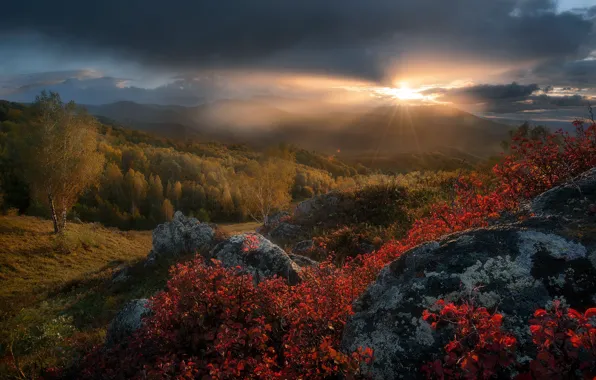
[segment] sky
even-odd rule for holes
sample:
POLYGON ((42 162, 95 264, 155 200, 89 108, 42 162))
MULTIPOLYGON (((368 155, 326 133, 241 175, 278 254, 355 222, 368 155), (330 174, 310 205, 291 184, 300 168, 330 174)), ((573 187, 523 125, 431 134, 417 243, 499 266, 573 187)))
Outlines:
POLYGON ((0 98, 18 101, 30 101, 44 88, 60 91, 63 98, 86 104, 100 104, 126 100, 143 103, 193 105, 224 98, 283 97, 318 99, 352 102, 377 100, 419 103, 445 103, 496 118, 515 115, 556 118, 596 102, 596 0, 287 0, 237 0, 215 1, 183 0, 106 0, 93 2, 29 0, 7 2, 0 13, 0 98))

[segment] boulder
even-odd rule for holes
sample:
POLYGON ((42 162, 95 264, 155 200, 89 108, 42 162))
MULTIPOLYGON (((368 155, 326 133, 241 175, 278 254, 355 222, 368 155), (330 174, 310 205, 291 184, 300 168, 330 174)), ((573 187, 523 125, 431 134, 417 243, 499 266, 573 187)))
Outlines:
POLYGON ((162 257, 168 256, 173 257, 185 254, 209 250, 213 242, 215 233, 213 229, 209 224, 201 223, 195 218, 188 218, 178 211, 171 222, 164 223, 157 226, 152 235, 153 244, 153 248, 148 258, 149 262, 162 257))
POLYGON ((593 186, 596 175, 594 170, 578 178, 572 186, 568 184, 553 189, 536 198, 531 207, 538 216, 521 222, 476 229, 446 236, 438 241, 426 243, 407 252, 383 269, 376 280, 354 304, 355 313, 347 323, 342 340, 342 347, 347 353, 364 346, 374 349, 375 360, 367 369, 374 379, 410 379, 422 377, 420 369, 423 364, 444 357, 444 346, 453 336, 453 330, 446 328, 435 331, 422 318, 423 310, 433 307, 438 299, 454 302, 472 300, 478 305, 497 310, 504 315, 504 329, 515 335, 519 343, 517 354, 520 360, 534 352, 528 322, 536 309, 545 307, 555 299, 562 299, 571 307, 584 310, 596 303, 596 233, 596 217, 587 213, 587 205, 595 203, 596 193, 593 186), (567 205, 586 204, 586 208, 580 213, 567 205))
POLYGON ((537 215, 547 216, 548 215, 563 216, 568 219, 584 218, 586 213, 589 213, 590 206, 596 202, 596 168, 593 168, 572 180, 560 186, 555 187, 535 198, 531 203, 530 207, 531 211, 537 215))
POLYGON ((296 207, 294 213, 294 218, 301 219, 307 219, 315 213, 326 208, 331 210, 335 208, 339 205, 340 198, 337 193, 329 192, 331 193, 323 194, 319 195, 299 203, 296 207))
POLYGON ((295 263, 290 258, 283 249, 269 241, 261 235, 255 234, 243 234, 236 235, 216 245, 210 253, 208 258, 213 258, 219 260, 223 266, 233 268, 238 266, 242 268, 241 272, 252 274, 258 283, 262 278, 271 277, 275 275, 287 279, 290 284, 296 284, 299 280, 300 267, 295 263))
POLYGON ((112 276, 112 284, 119 284, 127 282, 130 279, 129 268, 130 267, 122 265, 117 268, 114 272, 112 276))
POLYGON ((138 329, 142 326, 142 318, 150 315, 151 311, 148 307, 148 299, 137 299, 129 302, 121 309, 111 322, 106 335, 106 346, 110 347, 120 343, 138 329))
POLYGON ((272 214, 268 216, 267 217, 264 223, 267 226, 275 226, 279 224, 285 219, 290 217, 291 216, 289 212, 284 211, 280 211, 272 214))
POLYGON ((292 249, 292 253, 296 255, 303 255, 314 249, 314 244, 313 240, 305 240, 298 242, 292 249))
POLYGON ((287 242, 294 241, 301 238, 304 234, 303 230, 300 226, 296 225, 286 222, 282 222, 270 231, 268 235, 273 241, 278 242, 287 242))
POLYGON ((300 255, 294 254, 289 254, 290 259, 296 263, 300 268, 311 266, 315 266, 319 264, 318 262, 308 257, 300 255))

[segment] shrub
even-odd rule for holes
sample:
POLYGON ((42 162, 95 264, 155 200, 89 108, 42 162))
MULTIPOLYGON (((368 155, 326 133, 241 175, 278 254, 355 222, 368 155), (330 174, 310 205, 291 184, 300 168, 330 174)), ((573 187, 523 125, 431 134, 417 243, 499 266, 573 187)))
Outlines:
MULTIPOLYGON (((451 232, 488 225, 506 211, 517 212, 520 201, 567 180, 596 164, 596 124, 585 129, 578 124, 578 133, 575 137, 559 132, 555 137, 545 136, 540 140, 516 137, 511 148, 513 153, 493 168, 493 178, 472 174, 455 180, 450 202, 439 202, 432 206, 428 215, 415 221, 403 239, 388 242, 372 254, 359 255, 337 267, 328 260, 316 267, 304 268, 301 273, 302 281, 293 288, 279 278, 267 279, 255 285, 251 276, 237 274, 234 269, 224 269, 216 263, 208 268, 200 259, 174 269, 167 289, 152 299, 153 314, 139 331, 125 344, 107 351, 97 350, 86 358, 82 373, 88 378, 108 379, 121 377, 152 378, 174 377, 181 378, 211 377, 218 378, 335 378, 359 376, 360 364, 372 359, 372 353, 364 348, 352 354, 340 353, 339 347, 343 329, 352 311, 352 303, 376 277, 381 269, 413 246, 451 232)), ((423 370, 431 379, 492 378, 513 367, 520 369, 520 379, 537 378, 571 378, 581 371, 584 376, 594 376, 596 333, 594 326, 595 309, 589 309, 584 315, 555 303, 550 310, 538 310, 530 323, 537 354, 527 369, 514 360, 515 339, 502 328, 502 316, 471 304, 453 305, 442 302, 438 313, 425 312, 423 317, 437 327, 454 326, 455 337, 447 346, 446 359, 427 364, 423 370)), ((407 225, 410 219, 408 194, 398 187, 385 186, 358 191, 340 201, 339 215, 353 225, 369 217, 377 223, 399 220, 407 225)), ((359 242, 359 232, 349 228, 340 230, 325 244, 349 247, 359 242)), ((329 214, 322 213, 318 223, 328 222, 329 214)))
POLYGON ((200 378, 206 376, 213 378, 323 378, 340 373, 357 374, 359 364, 371 354, 364 351, 346 355, 337 350, 343 326, 351 310, 351 301, 355 293, 345 278, 336 275, 337 268, 330 265, 319 268, 305 275, 306 280, 292 289, 283 279, 276 278, 263 281, 256 286, 251 275, 238 275, 235 269, 226 269, 216 262, 207 267, 202 259, 198 258, 187 264, 179 264, 174 269, 166 290, 151 299, 153 315, 147 318, 144 326, 125 344, 106 351, 99 349, 86 358, 82 373, 85 378, 107 379, 118 378, 160 378, 171 376, 182 378, 200 378))
POLYGON ((422 370, 429 379, 489 379, 499 375, 505 376, 503 370, 508 369, 520 372, 516 380, 535 379, 565 379, 578 378, 591 379, 596 376, 596 308, 589 309, 582 314, 575 310, 567 307, 559 300, 555 300, 547 309, 539 309, 535 311, 534 318, 529 321, 532 341, 537 347, 535 358, 528 363, 519 363, 515 355, 516 339, 502 330, 503 315, 496 313, 491 314, 484 308, 475 306, 469 302, 458 305, 438 300, 439 312, 424 311, 423 317, 434 329, 453 327, 455 331, 454 338, 445 347, 446 354, 443 360, 436 360, 423 366, 422 370))
POLYGON ((454 327, 454 337, 445 347, 446 354, 444 359, 429 363, 422 368, 428 378, 475 379, 488 379, 493 378, 503 370, 514 363, 514 355, 516 340, 513 336, 503 332, 501 327, 503 316, 497 313, 492 314, 485 308, 468 303, 457 306, 452 303, 447 304, 441 299, 437 304, 441 310, 437 314, 424 310, 423 319, 431 323, 432 328, 454 327))

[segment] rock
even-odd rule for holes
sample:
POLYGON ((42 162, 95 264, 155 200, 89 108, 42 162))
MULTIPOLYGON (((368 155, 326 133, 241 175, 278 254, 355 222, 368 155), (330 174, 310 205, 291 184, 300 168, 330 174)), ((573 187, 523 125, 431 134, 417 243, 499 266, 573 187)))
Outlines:
POLYGON ((314 213, 322 209, 328 208, 332 209, 338 206, 340 199, 337 193, 330 192, 332 193, 322 194, 314 197, 304 201, 298 204, 294 212, 294 218, 301 219, 307 219, 314 213))
POLYGON ((289 254, 290 259, 296 263, 300 268, 311 266, 315 266, 319 264, 318 262, 308 257, 300 255, 294 254, 289 254))
POLYGON ((121 309, 111 322, 106 335, 106 346, 109 347, 120 343, 134 332, 142 326, 142 318, 150 315, 151 311, 148 307, 148 299, 137 299, 129 302, 121 309))
POLYGON ((127 266, 122 266, 118 268, 117 268, 112 277, 112 284, 118 284, 123 283, 129 280, 130 278, 129 271, 127 266))
POLYGON ((294 241, 298 239, 303 236, 304 232, 300 226, 292 224, 286 222, 282 222, 276 227, 270 231, 268 235, 273 241, 278 242, 285 242, 294 241))
POLYGON ((367 254, 372 252, 376 250, 375 246, 371 243, 366 241, 363 241, 358 244, 358 253, 361 254, 367 254))
POLYGON ((289 213, 285 211, 279 211, 268 216, 265 221, 265 226, 276 226, 283 222, 281 221, 290 217, 289 213))
POLYGON ((582 218, 584 213, 589 212, 590 205, 596 198, 596 168, 593 168, 570 181, 562 185, 555 187, 536 197, 531 204, 531 211, 537 215, 541 216, 548 215, 560 215, 564 214, 566 218, 582 218), (588 198, 593 201, 587 202, 588 198))
POLYGON ((221 261, 223 266, 228 267, 235 267, 239 266, 243 268, 241 272, 252 274, 258 283, 262 278, 271 277, 275 275, 287 279, 290 284, 296 284, 299 280, 300 267, 292 261, 285 251, 262 236, 257 234, 243 234, 236 235, 216 245, 210 253, 209 257, 221 261), (250 242, 254 239, 254 243, 250 242))
POLYGON ((212 245, 215 233, 213 229, 209 224, 201 223, 195 218, 187 218, 180 211, 176 212, 172 221, 159 225, 153 232, 153 248, 147 260, 155 260, 167 256, 174 257, 185 254, 204 251, 208 250, 212 245))
POLYGON ((562 299, 571 307, 584 310, 596 303, 596 235, 584 231, 596 231, 596 219, 585 212, 576 213, 570 205, 584 201, 587 205, 596 201, 596 171, 592 170, 579 177, 572 186, 567 184, 553 189, 536 198, 530 207, 538 216, 525 221, 466 231, 446 236, 438 241, 426 243, 407 252, 383 269, 376 280, 354 304, 355 313, 346 324, 342 340, 342 349, 349 353, 361 347, 371 347, 376 357, 367 369, 374 379, 406 379, 421 378, 420 368, 423 364, 445 356, 444 346, 453 336, 453 330, 446 328, 435 331, 421 318, 423 310, 432 307, 438 299, 455 302, 473 299, 476 304, 504 314, 503 329, 516 336, 519 344, 517 354, 520 358, 533 355, 534 346, 531 342, 528 321, 536 309, 545 307, 555 299, 562 299))
POLYGON ((298 255, 303 255, 315 248, 313 240, 305 240, 299 242, 293 247, 292 252, 293 254, 298 255))

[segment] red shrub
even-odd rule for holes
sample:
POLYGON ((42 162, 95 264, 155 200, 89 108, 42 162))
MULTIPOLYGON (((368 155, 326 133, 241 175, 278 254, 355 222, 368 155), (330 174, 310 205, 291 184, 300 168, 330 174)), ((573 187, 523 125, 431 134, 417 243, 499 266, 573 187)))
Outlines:
POLYGON ((574 377, 578 371, 583 377, 591 379, 596 377, 596 326, 594 318, 596 314, 596 308, 589 309, 583 314, 573 309, 563 307, 559 301, 555 301, 551 310, 538 309, 534 314, 534 318, 530 322, 530 328, 533 338, 533 342, 538 346, 538 353, 535 359, 530 364, 534 378, 563 379, 574 377))
MULTIPOLYGON (((453 202, 434 205, 429 216, 416 221, 405 239, 388 243, 372 254, 357 256, 338 268, 329 261, 302 271, 302 282, 292 288, 281 279, 268 279, 255 286, 250 275, 238 275, 234 269, 225 269, 218 265, 207 267, 199 260, 174 268, 167 290, 152 298, 153 316, 148 318, 144 327, 122 346, 106 351, 97 350, 86 358, 83 368, 85 378, 256 378, 262 379, 285 378, 317 379, 341 376, 352 377, 357 374, 360 362, 371 360, 370 349, 347 355, 338 351, 344 325, 352 312, 352 303, 376 277, 381 268, 410 248, 448 233, 487 225, 505 211, 515 211, 521 199, 531 197, 569 179, 596 164, 596 124, 585 130, 579 128, 576 138, 562 132, 539 141, 516 137, 510 154, 494 170, 495 178, 491 181, 473 175, 457 181, 453 202)), ((444 360, 428 364, 424 370, 431 378, 489 378, 513 363, 515 339, 501 330, 501 316, 467 304, 459 306, 442 304, 439 313, 425 313, 424 317, 438 328, 451 323, 455 328, 455 338, 446 346, 447 354, 444 360)), ((531 373, 523 376, 563 378, 575 370, 594 376, 596 330, 588 319, 595 312, 592 308, 583 316, 571 310, 565 312, 556 308, 551 312, 538 311, 532 323, 532 332, 540 353, 532 363, 531 373)), ((253 250, 254 239, 248 237, 243 249, 253 250)))
POLYGON ((423 370, 429 379, 491 379, 501 370, 508 367, 514 363, 514 355, 516 340, 513 336, 505 333, 501 329, 503 316, 499 314, 490 314, 485 307, 476 307, 469 303, 457 306, 452 303, 446 304, 441 300, 436 304, 441 308, 437 314, 425 310, 422 318, 431 323, 432 328, 443 328, 451 325, 455 330, 455 336, 445 347, 446 355, 443 361, 437 360, 424 366, 423 370))
POLYGON ((270 279, 254 285, 251 275, 238 275, 234 269, 225 269, 217 262, 207 267, 200 258, 187 264, 175 266, 166 291, 160 293, 151 299, 152 316, 147 318, 144 326, 124 345, 105 352, 98 351, 87 357, 83 374, 87 378, 163 378, 169 376, 180 378, 252 378, 259 379, 282 378, 323 378, 338 374, 357 374, 360 361, 370 359, 370 352, 365 350, 347 356, 338 350, 342 330, 351 311, 351 303, 358 291, 347 278, 337 274, 339 270, 330 264, 308 270, 301 284, 291 287, 281 279, 270 279))
POLYGON ((512 153, 504 158, 503 162, 494 168, 494 172, 501 181, 503 195, 511 199, 530 198, 539 194, 578 175, 596 165, 596 124, 592 124, 586 130, 581 122, 576 122, 576 136, 571 136, 568 132, 559 131, 553 135, 549 135, 542 139, 536 140, 518 136, 514 137, 514 143, 511 148, 512 153))

